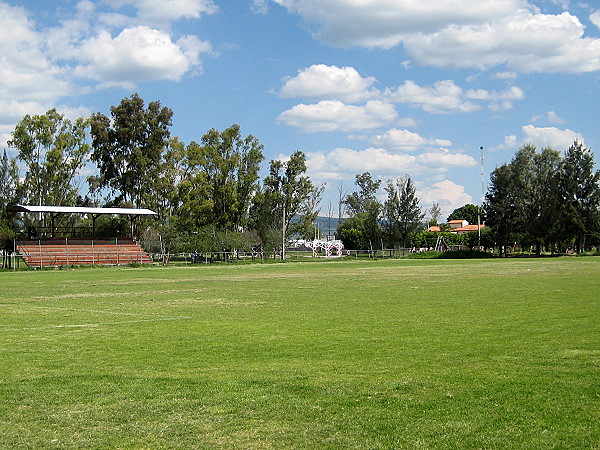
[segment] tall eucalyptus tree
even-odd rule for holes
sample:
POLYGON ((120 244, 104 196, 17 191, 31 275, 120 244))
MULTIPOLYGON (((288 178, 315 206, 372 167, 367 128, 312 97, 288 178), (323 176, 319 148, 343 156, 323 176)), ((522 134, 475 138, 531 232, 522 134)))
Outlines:
POLYGON ((134 93, 131 97, 122 99, 119 105, 111 107, 111 117, 98 112, 91 116, 92 153, 91 158, 97 165, 100 174, 93 184, 99 189, 108 188, 113 196, 113 204, 130 204, 136 207, 149 206, 151 196, 159 179, 161 157, 169 142, 173 111, 166 107, 162 107, 158 101, 150 102, 147 107, 141 97, 134 93))
POLYGON ((23 163, 25 173, 20 188, 20 195, 23 202, 39 205, 73 205, 77 200, 80 194, 79 190, 82 180, 80 172, 86 163, 90 148, 87 139, 87 131, 88 121, 80 118, 73 122, 65 117, 54 108, 42 115, 26 115, 16 126, 7 144, 18 151, 17 159, 23 163))

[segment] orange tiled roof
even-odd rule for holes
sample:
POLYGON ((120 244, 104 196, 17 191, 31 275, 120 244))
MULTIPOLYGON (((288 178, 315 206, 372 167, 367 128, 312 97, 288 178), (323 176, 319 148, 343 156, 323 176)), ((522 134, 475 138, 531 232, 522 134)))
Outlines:
POLYGON ((471 224, 473 225, 468 225, 464 227, 457 228, 452 230, 454 232, 464 232, 477 231, 478 229, 482 229, 486 227, 486 226, 482 224, 483 225, 478 226, 477 224, 471 224))

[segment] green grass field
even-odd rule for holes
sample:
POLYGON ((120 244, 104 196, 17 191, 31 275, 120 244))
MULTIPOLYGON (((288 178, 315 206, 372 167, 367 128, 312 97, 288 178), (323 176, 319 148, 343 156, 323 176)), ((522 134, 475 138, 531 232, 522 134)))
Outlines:
POLYGON ((361 261, 154 268, 119 268, 0 273, 0 446, 4 448, 536 448, 600 448, 600 258, 537 259, 361 261))

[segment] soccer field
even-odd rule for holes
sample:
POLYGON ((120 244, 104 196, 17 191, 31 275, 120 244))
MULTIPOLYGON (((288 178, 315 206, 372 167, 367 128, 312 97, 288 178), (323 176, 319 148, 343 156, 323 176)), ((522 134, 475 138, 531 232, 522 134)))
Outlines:
POLYGON ((218 266, 80 269, 0 273, 0 448, 600 448, 600 258, 356 261, 218 266))

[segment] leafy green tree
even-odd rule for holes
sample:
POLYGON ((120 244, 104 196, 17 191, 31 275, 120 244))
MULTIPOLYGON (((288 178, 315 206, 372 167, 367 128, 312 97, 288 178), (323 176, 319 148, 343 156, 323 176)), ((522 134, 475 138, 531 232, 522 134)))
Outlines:
POLYGON ((179 227, 178 214, 181 204, 179 191, 184 172, 185 145, 177 137, 169 138, 168 146, 162 153, 158 168, 158 176, 154 184, 154 189, 146 194, 144 202, 146 206, 157 213, 157 217, 139 217, 137 229, 144 230, 140 235, 144 243, 145 248, 154 248, 153 252, 164 253, 165 249, 173 247, 179 240, 178 236, 182 231, 189 232, 189 228, 179 227))
POLYGON ((251 135, 242 138, 239 125, 233 125, 221 132, 212 129, 202 137, 201 146, 193 142, 188 146, 186 165, 187 175, 203 185, 203 193, 206 197, 203 203, 203 213, 208 213, 207 222, 215 225, 220 229, 239 230, 248 224, 250 206, 252 202, 252 198, 258 187, 260 165, 264 158, 262 151, 263 147, 256 138, 251 135))
POLYGON ((472 231, 462 235, 460 235, 465 237, 465 244, 472 248, 481 246, 485 249, 490 249, 494 247, 493 230, 489 226, 485 226, 487 227, 481 228, 480 232, 476 231, 472 231))
POLYGON ((180 231, 195 232, 204 227, 212 225, 212 216, 214 204, 210 194, 210 187, 208 181, 208 176, 196 163, 196 155, 199 151, 198 143, 192 142, 185 149, 181 180, 179 181, 176 191, 179 204, 174 219, 176 226, 180 231))
POLYGON ((4 148, 3 156, 0 160, 0 216, 7 206, 17 202, 17 194, 19 178, 18 175, 18 167, 15 159, 9 159, 6 151, 4 148))
POLYGON ((0 268, 10 268, 10 260, 7 256, 13 251, 14 247, 14 243, 13 239, 15 238, 17 234, 14 228, 7 218, 0 215, 0 259, 2 262, 0 268))
POLYGON ((441 210, 440 204, 436 202, 435 201, 429 211, 428 227, 429 226, 433 226, 438 225, 439 218, 440 218, 442 213, 441 210))
POLYGON ((558 231, 562 207, 560 188, 560 173, 561 159, 560 152, 549 148, 545 148, 539 153, 535 153, 533 157, 533 190, 529 193, 531 205, 528 216, 529 228, 521 230, 529 235, 529 239, 536 248, 536 253, 540 255, 542 247, 549 246, 552 250, 559 235, 558 231))
POLYGON ((516 208, 518 192, 514 189, 511 168, 507 163, 496 168, 490 175, 490 186, 486 195, 485 209, 487 220, 486 224, 491 227, 496 245, 500 248, 501 253, 507 244, 514 241, 516 234, 519 230, 519 219, 515 212, 516 208))
POLYGON ((176 137, 170 139, 167 148, 162 154, 158 169, 159 175, 152 193, 153 197, 148 196, 147 205, 149 208, 157 212, 159 221, 163 223, 167 223, 171 221, 177 213, 180 204, 180 200, 178 188, 184 175, 185 145, 176 137))
POLYGON ((362 213, 359 213, 345 220, 339 224, 336 233, 337 237, 343 242, 345 248, 349 250, 365 250, 370 249, 369 239, 365 230, 366 229, 365 222, 366 214, 362 213))
POLYGON ((78 199, 80 179, 78 175, 80 170, 84 166, 90 150, 86 137, 87 121, 80 118, 73 122, 67 119, 54 108, 42 115, 26 115, 17 125, 8 144, 18 151, 17 159, 23 162, 25 169, 25 176, 20 186, 20 195, 23 202, 39 205, 74 205, 78 199))
POLYGON ((594 170, 593 154, 589 148, 585 148, 581 143, 575 142, 567 151, 561 164, 560 177, 560 190, 562 194, 561 202, 563 206, 563 212, 560 223, 563 236, 566 240, 573 242, 577 251, 581 251, 586 234, 592 235, 598 232, 600 224, 600 170, 594 170))
POLYGON ((376 196, 381 184, 381 180, 374 181, 369 171, 364 173, 356 175, 355 183, 358 187, 357 191, 347 195, 344 202, 351 217, 355 217, 356 224, 363 237, 362 245, 366 245, 362 249, 368 249, 374 246, 378 247, 381 238, 382 232, 379 218, 382 210, 382 206, 376 196))
POLYGON ((2 158, 0 158, 0 253, 3 255, 1 268, 9 268, 10 260, 7 256, 13 249, 13 240, 16 235, 14 226, 4 213, 7 206, 17 202, 18 176, 18 168, 14 159, 9 159, 5 149, 2 158))
POLYGON ((510 163, 499 167, 492 172, 490 188, 486 196, 485 210, 497 244, 501 246, 514 242, 519 242, 523 245, 534 245, 538 255, 544 247, 549 247, 553 250, 558 242, 573 242, 578 250, 586 234, 597 228, 600 201, 599 172, 594 172, 592 153, 576 142, 561 159, 560 153, 552 149, 546 148, 539 153, 533 145, 525 145, 519 149, 510 163))
POLYGON ((439 237, 443 236, 451 233, 446 233, 425 231, 421 230, 414 234, 413 240, 415 247, 420 248, 425 248, 434 249, 439 237))
POLYGON ((319 207, 324 189, 325 189, 325 184, 318 186, 313 186, 308 195, 302 203, 299 211, 300 217, 300 221, 298 225, 297 231, 303 239, 312 240, 316 238, 316 233, 315 222, 319 213, 319 207))
POLYGON ((5 149, 2 158, 0 158, 0 251, 3 255, 1 268, 9 268, 10 260, 7 256, 13 249, 13 240, 16 235, 15 231, 15 227, 4 213, 7 206, 17 202, 18 176, 18 168, 15 159, 9 159, 5 149))
POLYGON ((346 196, 344 202, 347 206, 347 210, 351 217, 352 216, 362 213, 368 213, 378 216, 381 209, 381 205, 376 196, 381 184, 381 180, 374 181, 369 171, 364 173, 356 175, 355 184, 358 186, 359 190, 346 196))
MULTIPOLYGON (((513 215, 511 219, 521 237, 521 245, 534 245, 539 255, 543 246, 550 243, 558 217, 559 205, 557 186, 560 155, 553 149, 543 149, 540 154, 534 145, 525 145, 517 151, 509 166, 510 176, 508 184, 512 201, 513 215)), ((498 226, 497 222, 491 226, 498 226)))
POLYGON ((313 185, 309 177, 305 176, 306 168, 306 155, 300 151, 295 151, 288 161, 274 160, 270 161, 269 174, 264 179, 262 188, 256 195, 252 209, 252 221, 254 229, 258 232, 264 244, 271 245, 275 244, 272 240, 274 235, 273 230, 279 230, 282 244, 286 241, 288 233, 295 231, 289 229, 292 218, 299 213, 302 205, 311 194, 313 185))
POLYGON ((132 204, 137 207, 145 207, 152 203, 151 198, 155 197, 156 184, 159 180, 161 156, 168 144, 173 113, 171 109, 161 106, 159 101, 150 102, 146 108, 144 102, 136 93, 129 98, 122 99, 118 106, 111 107, 111 118, 99 112, 91 116, 92 153, 91 158, 97 165, 100 174, 97 180, 93 180, 93 185, 100 189, 107 188, 115 195, 114 204, 132 204))
MULTIPOLYGON (((448 217, 447 220, 448 222, 452 220, 467 220, 471 224, 478 224, 478 217, 482 214, 482 210, 477 206, 473 204, 468 204, 454 210, 448 217)), ((481 222, 484 223, 484 217, 480 217, 481 222)))
POLYGON ((406 248, 409 243, 410 237, 421 227, 424 216, 419 205, 419 200, 416 195, 415 188, 411 178, 408 176, 399 178, 395 182, 389 179, 385 189, 388 195, 383 207, 384 226, 391 245, 400 242, 406 248))
MULTIPOLYGON (((415 247, 420 248, 430 248, 434 250, 439 238, 443 238, 445 243, 450 246, 463 245, 470 243, 470 233, 464 234, 460 234, 449 232, 440 232, 418 231, 411 237, 415 247)), ((476 241, 473 246, 477 245, 476 241)), ((477 236, 476 231, 474 236, 477 236)))

